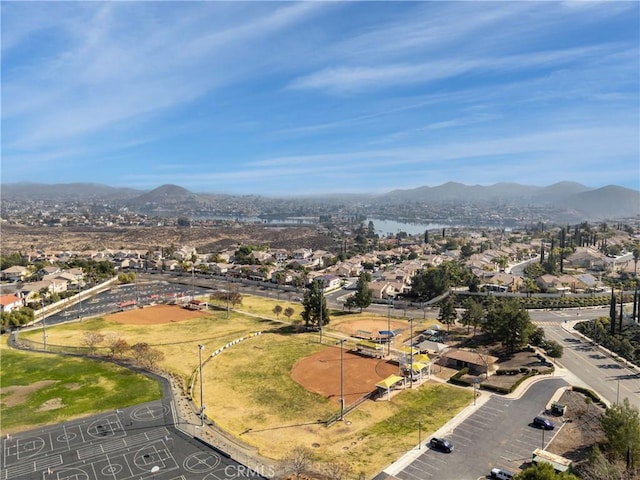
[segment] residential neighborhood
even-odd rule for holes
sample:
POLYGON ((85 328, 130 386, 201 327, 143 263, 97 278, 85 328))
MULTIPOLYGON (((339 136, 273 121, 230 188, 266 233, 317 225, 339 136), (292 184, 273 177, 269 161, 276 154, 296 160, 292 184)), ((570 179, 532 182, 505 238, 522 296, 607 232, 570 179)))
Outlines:
POLYGON ((418 272, 453 262, 467 268, 475 279, 472 286, 458 285, 482 292, 570 295, 575 294, 602 294, 621 287, 637 273, 640 234, 630 226, 615 228, 605 225, 576 227, 573 239, 560 249, 560 236, 566 236, 570 227, 557 227, 544 232, 459 228, 414 235, 398 234, 381 237, 374 233, 374 225, 361 225, 341 234, 338 250, 316 249, 303 245, 293 248, 272 248, 267 244, 238 244, 233 248, 211 251, 200 245, 169 245, 143 250, 122 248, 116 249, 43 249, 34 244, 23 250, 3 253, 0 275, 4 312, 16 308, 16 304, 35 307, 83 290, 95 284, 100 278, 125 272, 153 273, 159 272, 181 275, 214 276, 303 288, 315 281, 321 281, 326 291, 351 283, 363 272, 370 273, 374 301, 381 302, 411 296, 413 279, 418 272), (103 274, 87 270, 87 263, 103 265, 103 274))

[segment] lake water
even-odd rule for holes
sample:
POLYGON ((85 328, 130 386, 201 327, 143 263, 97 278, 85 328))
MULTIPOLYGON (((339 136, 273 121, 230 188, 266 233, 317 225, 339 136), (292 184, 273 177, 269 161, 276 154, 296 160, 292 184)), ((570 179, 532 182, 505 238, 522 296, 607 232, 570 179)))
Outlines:
POLYGON ((364 222, 365 228, 371 220, 373 222, 375 231, 381 236, 385 236, 391 234, 395 234, 402 231, 410 235, 424 234, 425 230, 440 230, 443 228, 457 228, 461 225, 449 225, 433 223, 414 223, 400 222, 392 220, 386 220, 374 218, 367 218, 364 222))

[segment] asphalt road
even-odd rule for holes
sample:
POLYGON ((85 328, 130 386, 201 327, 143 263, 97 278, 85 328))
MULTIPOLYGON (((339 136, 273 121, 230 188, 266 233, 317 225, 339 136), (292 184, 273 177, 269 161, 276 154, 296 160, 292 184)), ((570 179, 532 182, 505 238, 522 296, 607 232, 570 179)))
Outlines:
POLYGON ((429 437, 422 442, 420 449, 416 448, 396 463, 385 469, 385 473, 403 480, 424 480, 428 479, 451 480, 475 480, 489 474, 491 468, 498 467, 514 470, 531 460, 531 455, 534 450, 548 444, 562 425, 555 417, 551 420, 558 425, 555 430, 545 432, 531 425, 533 418, 543 412, 547 404, 558 389, 568 385, 563 378, 546 378, 531 384, 527 390, 520 398, 512 399, 492 394, 488 400, 457 425, 449 430, 446 426, 440 431, 436 432, 436 436, 442 436, 450 440, 454 446, 454 452, 449 454, 427 448, 429 437))
POLYGON ((563 356, 558 362, 590 388, 596 392, 610 404, 623 401, 626 397, 630 403, 640 409, 640 374, 637 369, 633 370, 614 360, 605 351, 567 330, 560 324, 549 323, 544 325, 545 335, 548 339, 558 341, 564 348, 563 356))

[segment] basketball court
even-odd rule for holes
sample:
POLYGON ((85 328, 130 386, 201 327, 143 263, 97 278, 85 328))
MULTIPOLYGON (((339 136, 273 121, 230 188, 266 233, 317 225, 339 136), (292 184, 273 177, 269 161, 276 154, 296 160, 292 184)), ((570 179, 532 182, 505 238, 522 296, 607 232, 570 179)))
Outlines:
POLYGON ((8 436, 3 436, 0 442, 1 455, 0 480, 98 480, 102 479, 119 480, 155 479, 160 480, 216 480, 234 477, 259 477, 256 473, 233 461, 223 454, 174 428, 170 402, 157 401, 122 410, 8 436))

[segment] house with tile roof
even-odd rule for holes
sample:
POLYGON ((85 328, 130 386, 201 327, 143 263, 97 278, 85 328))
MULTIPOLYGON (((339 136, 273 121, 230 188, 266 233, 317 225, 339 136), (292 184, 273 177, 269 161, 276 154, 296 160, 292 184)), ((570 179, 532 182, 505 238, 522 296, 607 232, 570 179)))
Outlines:
POLYGON ((0 295, 0 313, 8 313, 23 306, 23 302, 22 299, 13 294, 9 294, 5 295, 0 295))

